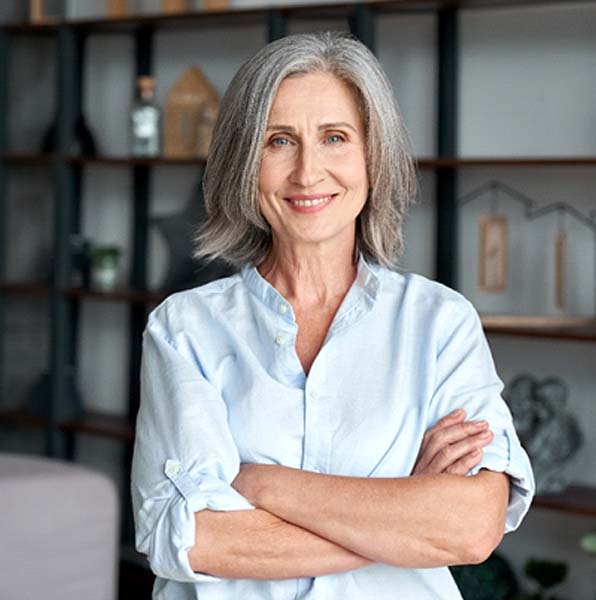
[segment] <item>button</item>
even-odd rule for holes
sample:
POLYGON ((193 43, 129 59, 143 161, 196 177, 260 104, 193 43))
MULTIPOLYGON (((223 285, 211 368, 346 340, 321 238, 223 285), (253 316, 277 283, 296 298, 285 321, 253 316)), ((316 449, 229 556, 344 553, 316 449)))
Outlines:
POLYGON ((285 341, 286 339, 284 335, 277 335, 275 338, 275 343, 278 345, 282 345, 285 341))
POLYGON ((287 312, 287 306, 284 304, 280 304, 279 307, 279 312, 283 314, 287 312))
POLYGON ((182 468, 180 463, 176 461, 172 460, 166 460, 165 472, 167 476, 173 476, 178 474, 181 472, 182 468))
POLYGON ((317 395, 315 391, 313 390, 312 389, 309 393, 309 394, 312 399, 316 399, 317 397, 317 395))
POLYGON ((311 467, 311 471, 316 473, 320 473, 320 471, 315 467, 311 467))

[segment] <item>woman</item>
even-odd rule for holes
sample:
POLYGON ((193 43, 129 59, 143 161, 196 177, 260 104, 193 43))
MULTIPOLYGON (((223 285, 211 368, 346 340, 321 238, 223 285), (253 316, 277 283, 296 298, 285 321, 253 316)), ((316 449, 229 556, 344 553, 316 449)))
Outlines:
POLYGON ((208 219, 198 235, 198 256, 219 257, 241 268, 239 273, 169 297, 151 313, 144 334, 142 390, 133 461, 132 488, 138 550, 147 555, 157 576, 153 598, 250 599, 461 599, 447 566, 484 561, 508 531, 516 530, 528 509, 535 489, 530 463, 518 440, 477 312, 461 294, 418 275, 397 273, 396 257, 401 249, 401 227, 406 208, 416 193, 415 175, 404 129, 387 79, 373 53, 348 35, 328 32, 287 37, 267 45, 242 66, 225 93, 203 180, 208 219))

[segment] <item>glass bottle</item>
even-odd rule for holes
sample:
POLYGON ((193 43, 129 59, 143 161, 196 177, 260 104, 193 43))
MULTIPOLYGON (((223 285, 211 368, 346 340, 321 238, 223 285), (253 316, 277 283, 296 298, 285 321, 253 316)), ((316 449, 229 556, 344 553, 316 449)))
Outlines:
POLYGON ((131 155, 136 156, 158 156, 161 150, 160 145, 160 132, 161 112, 156 104, 154 96, 155 90, 155 78, 147 76, 142 76, 137 78, 136 96, 130 114, 130 135, 131 155))

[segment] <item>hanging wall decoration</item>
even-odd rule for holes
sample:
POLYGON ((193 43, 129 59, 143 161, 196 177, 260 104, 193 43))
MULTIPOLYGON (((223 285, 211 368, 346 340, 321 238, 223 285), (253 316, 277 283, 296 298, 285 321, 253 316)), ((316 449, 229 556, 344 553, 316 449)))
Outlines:
POLYGON ((219 97, 215 89, 200 70, 195 67, 190 67, 180 77, 169 92, 165 103, 164 116, 164 155, 168 157, 187 158, 206 158, 219 110, 219 97))
MULTIPOLYGON (((507 279, 507 217, 496 214, 496 192, 504 193, 508 197, 523 204, 525 208, 525 217, 527 221, 532 221, 556 211, 559 215, 559 225, 554 242, 554 305, 561 310, 566 304, 567 231, 563 221, 566 216, 572 217, 578 222, 586 226, 594 232, 594 279, 596 283, 596 211, 591 212, 589 217, 585 216, 573 206, 563 201, 537 208, 537 202, 520 192, 499 181, 490 181, 457 200, 462 206, 483 196, 488 193, 492 194, 493 207, 490 215, 481 217, 479 227, 479 247, 478 286, 480 291, 487 292, 504 291, 507 279)), ((594 311, 596 315, 596 292, 594 298, 594 311)))
POLYGON ((503 292, 507 285, 507 255, 508 251, 507 218, 502 215, 485 215, 479 219, 479 243, 478 266, 478 286, 481 291, 487 293, 503 292))
POLYGON ((205 221, 207 217, 205 209, 202 188, 202 179, 200 179, 188 202, 181 212, 170 215, 152 217, 151 221, 163 238, 168 248, 169 262, 165 278, 160 284, 160 288, 167 291, 177 291, 206 283, 212 280, 233 274, 236 270, 220 260, 216 260, 209 263, 199 263, 193 257, 193 241, 199 224, 205 221))
POLYGON ((557 309, 565 309, 566 258, 567 246, 567 235, 562 223, 564 214, 559 210, 560 220, 559 228, 555 235, 555 262, 554 260, 555 270, 554 276, 555 282, 555 305, 557 309))

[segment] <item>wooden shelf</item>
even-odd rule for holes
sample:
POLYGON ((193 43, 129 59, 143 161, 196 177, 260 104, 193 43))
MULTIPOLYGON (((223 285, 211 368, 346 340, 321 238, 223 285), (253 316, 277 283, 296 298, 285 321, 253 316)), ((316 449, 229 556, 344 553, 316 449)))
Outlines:
MULTIPOLYGON (((108 18, 104 17, 33 24, 29 22, 2 24, 0 30, 17 34, 42 34, 55 33, 62 25, 77 29, 104 32, 120 32, 133 31, 141 27, 186 28, 200 25, 227 24, 238 25, 261 24, 265 16, 272 10, 281 12, 289 19, 332 19, 345 18, 352 15, 357 1, 352 2, 305 4, 286 6, 268 6, 252 8, 232 8, 221 10, 212 10, 192 11, 176 14, 157 13, 153 14, 140 14, 119 18, 108 18)), ((420 12, 433 12, 446 7, 469 8, 502 8, 518 6, 564 4, 567 0, 367 0, 366 3, 373 12, 380 14, 420 12)), ((579 0, 587 3, 591 0, 579 0)))
POLYGON ((134 426, 124 417, 91 411, 88 411, 79 419, 63 423, 59 426, 62 431, 81 434, 85 434, 125 441, 130 441, 134 440, 134 426))
POLYGON ((28 166, 33 165, 48 166, 53 164, 56 160, 57 156, 54 154, 26 153, 10 153, 6 154, 0 155, 0 160, 10 165, 17 166, 28 166))
MULTIPOLYGON (((206 158, 180 158, 160 156, 143 158, 124 155, 72 156, 62 156, 58 154, 22 154, 14 153, 1 155, 0 160, 10 165, 18 166, 39 165, 51 165, 61 158, 74 165, 139 166, 182 166, 186 165, 199 166, 206 164, 206 158)), ((415 157, 415 161, 418 167, 427 169, 446 168, 508 167, 532 168, 537 167, 596 167, 596 157, 591 156, 549 157, 461 157, 457 158, 415 157)))
POLYGON ((47 426, 47 420, 43 418, 31 415, 19 407, 15 408, 5 409, 0 409, 0 425, 5 424, 37 429, 43 428, 47 426))
POLYGON ((0 283, 0 294, 15 295, 44 296, 49 296, 51 289, 49 284, 42 282, 21 282, 5 281, 0 283))
POLYGON ((577 316, 536 316, 514 315, 500 315, 480 314, 484 330, 488 334, 505 335, 517 337, 529 337, 591 342, 596 341, 596 318, 577 316))
POLYGON ((79 157, 67 157, 67 162, 78 165, 105 165, 128 166, 156 166, 181 165, 200 166, 206 164, 206 159, 202 158, 149 157, 145 158, 139 157, 123 156, 83 156, 79 157))
MULTIPOLYGON (((134 441, 134 426, 124 417, 91 411, 86 411, 81 418, 58 424, 58 428, 64 432, 79 433, 125 441, 134 441)), ((0 424, 6 424, 37 429, 48 427, 48 419, 32 415, 22 408, 18 408, 4 409, 0 410, 0 424)))
POLYGON ((150 305, 159 303, 168 296, 172 292, 161 292, 137 290, 125 287, 107 291, 99 289, 76 287, 66 288, 61 290, 65 295, 82 299, 87 299, 112 302, 128 302, 134 304, 145 304, 150 305))
POLYGON ((555 510, 571 514, 588 516, 596 518, 596 488, 578 485, 570 485, 564 492, 555 494, 546 494, 535 497, 532 506, 539 508, 555 510))
POLYGON ((430 157, 417 159, 418 165, 430 168, 458 168, 481 167, 596 167, 596 157, 589 156, 549 157, 533 157, 527 156, 505 157, 468 157, 436 158, 430 157))

